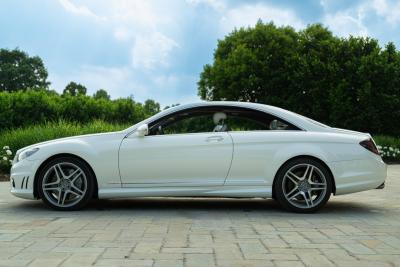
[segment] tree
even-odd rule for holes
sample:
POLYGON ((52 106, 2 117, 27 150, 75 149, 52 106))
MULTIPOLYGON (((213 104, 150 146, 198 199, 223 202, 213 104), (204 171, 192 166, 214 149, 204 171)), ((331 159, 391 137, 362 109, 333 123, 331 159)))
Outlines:
POLYGON ((145 101, 144 106, 144 110, 145 114, 149 115, 153 115, 159 112, 160 112, 160 104, 151 99, 149 99, 145 101))
POLYGON ((63 91, 63 95, 65 96, 66 95, 75 96, 82 95, 86 95, 87 90, 86 87, 78 83, 71 81, 65 88, 63 91))
POLYGON ((175 104, 170 105, 172 106, 168 106, 168 105, 164 107, 164 111, 165 110, 169 108, 176 107, 174 106, 178 106, 181 104, 177 103, 175 104))
POLYGON ((10 50, 4 49, 0 49, 0 91, 9 91, 9 92, 21 90, 34 89, 47 89, 50 83, 47 81, 48 73, 41 59, 37 56, 31 57, 26 53, 18 49, 10 50))
POLYGON ((96 99, 104 99, 108 100, 110 99, 110 95, 108 95, 107 91, 104 89, 100 89, 98 90, 97 90, 93 96, 96 99))
POLYGON ((319 24, 310 25, 302 31, 296 31, 290 27, 278 27, 273 24, 259 21, 254 27, 235 30, 218 42, 213 63, 204 66, 198 85, 198 92, 201 98, 207 100, 225 100, 258 102, 282 107, 337 127, 348 128, 366 132, 399 135, 400 129, 393 122, 400 121, 400 54, 392 43, 388 44, 385 49, 381 48, 376 40, 366 37, 358 37, 340 38, 335 36, 326 28, 319 24))

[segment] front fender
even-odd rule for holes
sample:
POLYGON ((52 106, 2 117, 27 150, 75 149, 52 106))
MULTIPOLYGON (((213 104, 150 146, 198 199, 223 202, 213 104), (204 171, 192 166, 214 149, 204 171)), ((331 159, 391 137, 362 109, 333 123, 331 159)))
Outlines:
POLYGON ((81 138, 56 141, 53 143, 48 143, 38 146, 40 150, 25 160, 39 162, 39 166, 36 171, 37 172, 48 160, 56 157, 59 155, 72 155, 83 159, 92 168, 97 180, 99 188, 122 186, 121 183, 118 166, 118 151, 119 145, 122 139, 121 137, 112 138, 112 136, 96 136, 91 138, 81 138))

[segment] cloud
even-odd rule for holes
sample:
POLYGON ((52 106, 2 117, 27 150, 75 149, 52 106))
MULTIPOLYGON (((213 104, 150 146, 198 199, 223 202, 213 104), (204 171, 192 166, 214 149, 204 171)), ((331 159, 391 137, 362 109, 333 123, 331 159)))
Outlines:
POLYGON ((85 16, 93 18, 97 20, 105 20, 105 18, 97 15, 93 12, 86 6, 80 5, 82 6, 78 6, 73 3, 69 0, 59 0, 59 2, 65 10, 73 14, 78 15, 85 16))
POLYGON ((132 34, 130 30, 124 27, 117 27, 114 31, 114 37, 119 41, 127 41, 131 39, 132 38, 132 34))
POLYGON ((368 31, 367 27, 363 23, 363 14, 360 12, 356 12, 356 14, 352 14, 348 11, 340 11, 333 14, 328 14, 324 16, 323 21, 324 24, 329 27, 330 30, 339 36, 346 37, 350 35, 357 36, 368 36, 368 31))
POLYGON ((222 0, 186 0, 187 3, 191 5, 197 6, 200 5, 204 5, 209 6, 214 9, 217 10, 221 10, 226 8, 226 2, 222 0))
POLYGON ((348 5, 343 8, 343 5, 338 5, 337 1, 322 0, 320 3, 324 10, 324 14, 322 22, 328 26, 334 33, 343 36, 353 35, 357 36, 378 35, 382 35, 382 29, 389 28, 395 29, 400 24, 400 2, 396 1, 380 0, 369 0, 356 2, 352 5, 348 5), (378 28, 380 32, 376 32, 378 28))
POLYGON ((297 16, 292 10, 288 9, 279 8, 259 3, 254 5, 244 5, 234 8, 227 10, 220 20, 220 25, 223 32, 226 33, 231 31, 235 28, 251 26, 255 25, 259 18, 265 22, 273 21, 277 25, 288 25, 293 27, 297 29, 301 29, 305 27, 305 23, 300 19, 297 16))
POLYGON ((388 3, 388 1, 386 0, 375 0, 371 2, 370 6, 377 14, 385 19, 387 23, 388 23, 392 26, 397 26, 400 21, 400 2, 388 3))
POLYGON ((52 82, 52 87, 57 88, 60 93, 71 80, 85 85, 88 89, 88 94, 92 94, 99 89, 106 89, 113 98, 139 94, 146 94, 147 90, 145 87, 137 83, 135 78, 132 74, 132 70, 126 67, 109 67, 89 65, 84 65, 68 73, 60 74, 50 73, 50 79, 52 82))
MULTIPOLYGON (((175 48, 179 48, 178 42, 168 35, 169 32, 173 32, 172 26, 174 16, 165 11, 169 10, 166 5, 174 5, 169 3, 153 1, 121 0, 111 2, 110 14, 108 16, 115 26, 114 31, 114 36, 117 40, 122 41, 131 42, 132 66, 136 68, 143 68, 149 70, 155 70, 159 68, 165 68, 170 66, 171 54, 175 48)), ((173 10, 175 13, 177 10, 173 10)))
POLYGON ((134 45, 132 49, 132 63, 135 68, 140 68, 142 67, 149 70, 154 69, 158 67, 168 67, 170 63, 170 52, 175 48, 179 46, 174 40, 166 36, 159 32, 155 32, 150 34, 139 36, 137 36, 134 45))
MULTIPOLYGON (((131 0, 118 0, 110 2, 103 2, 102 15, 96 14, 87 6, 83 5, 79 6, 75 5, 69 0, 59 0, 64 9, 73 14, 90 17, 97 20, 107 20, 113 32, 113 37, 118 41, 131 43, 132 65, 136 68, 144 68, 149 70, 153 70, 159 67, 164 68, 170 66, 170 55, 174 48, 179 48, 178 43, 164 32, 169 30, 163 26, 171 24, 173 16, 164 12, 165 5, 163 2, 131 0)), ((100 7, 102 2, 100 1, 100 7)))

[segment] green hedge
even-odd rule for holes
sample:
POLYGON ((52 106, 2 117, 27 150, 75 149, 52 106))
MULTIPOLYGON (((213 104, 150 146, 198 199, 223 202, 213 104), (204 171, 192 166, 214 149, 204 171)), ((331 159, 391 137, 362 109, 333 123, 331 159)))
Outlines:
POLYGON ((47 90, 35 91, 31 91, 24 92, 20 91, 11 93, 7 92, 0 92, 0 132, 3 130, 44 123, 50 121, 62 120, 83 123, 87 123, 94 120, 101 120, 112 123, 126 123, 133 124, 151 115, 147 112, 142 104, 136 102, 130 98, 123 98, 114 100, 98 99, 88 96, 61 96, 47 90))
POLYGON ((391 161, 398 162, 400 161, 400 138, 389 136, 385 136, 381 135, 383 136, 374 136, 374 139, 381 153, 383 158, 388 161, 391 162, 391 161))

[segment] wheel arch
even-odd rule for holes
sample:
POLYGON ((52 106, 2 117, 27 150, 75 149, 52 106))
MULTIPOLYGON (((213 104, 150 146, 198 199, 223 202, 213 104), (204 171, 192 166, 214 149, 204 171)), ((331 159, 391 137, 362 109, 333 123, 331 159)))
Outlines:
POLYGON ((319 158, 315 157, 316 156, 304 155, 297 155, 299 156, 295 156, 288 159, 282 164, 276 172, 274 176, 272 187, 272 195, 274 199, 275 197, 275 189, 274 191, 276 179, 278 174, 283 167, 289 162, 296 159, 303 158, 312 159, 317 161, 321 164, 326 167, 332 178, 332 186, 333 184, 332 192, 335 196, 336 192, 336 187, 335 178, 332 171, 326 162, 325 162, 319 158))
POLYGON ((86 164, 89 169, 94 177, 95 185, 93 198, 98 198, 98 183, 96 175, 93 169, 89 163, 84 159, 81 157, 74 154, 68 153, 60 153, 51 156, 41 163, 41 164, 38 168, 35 173, 33 184, 33 194, 36 199, 39 199, 38 186, 38 176, 39 174, 46 164, 52 160, 63 157, 69 157, 74 158, 80 160, 85 164, 86 164))

